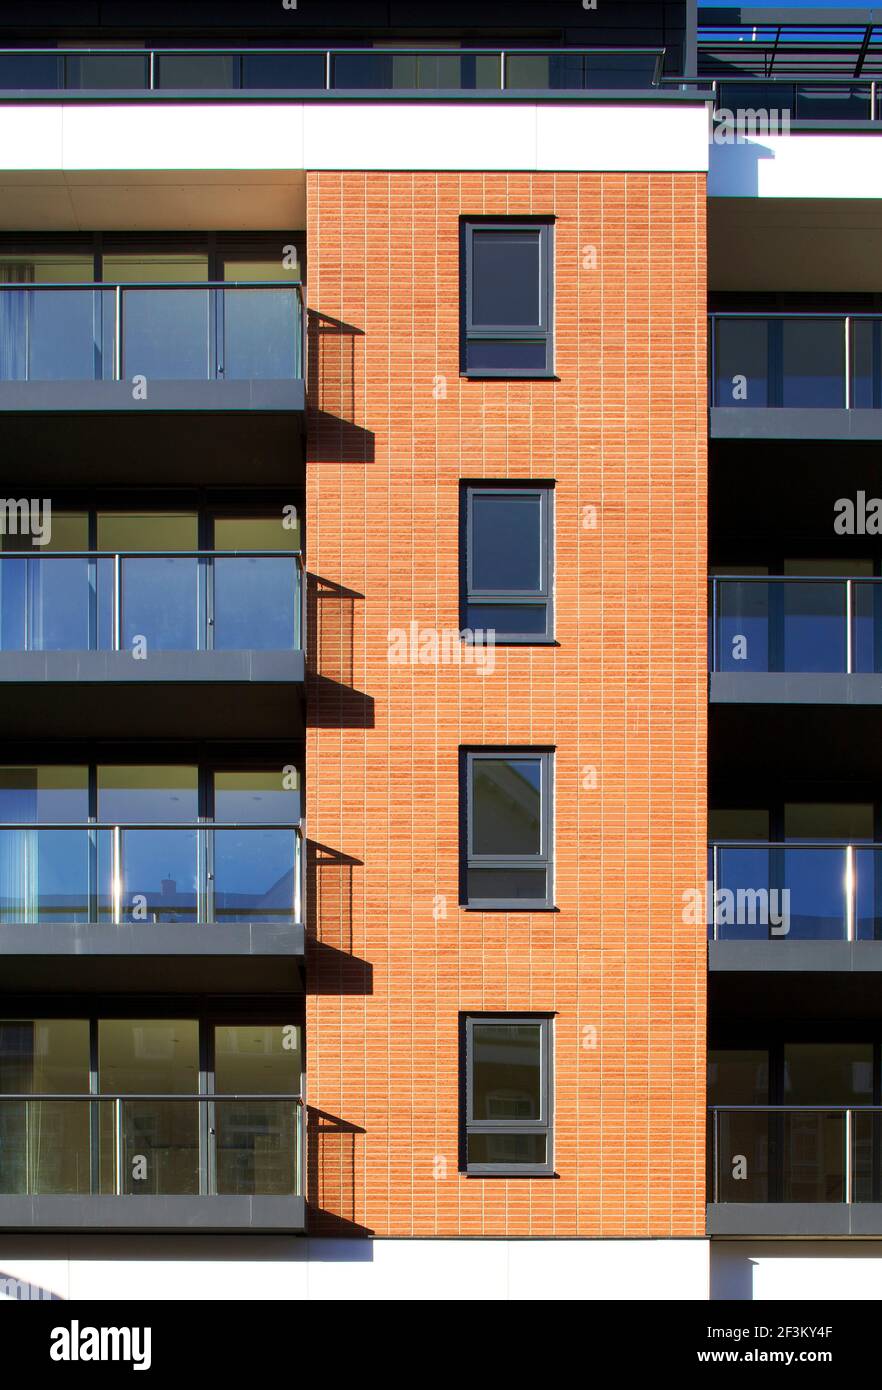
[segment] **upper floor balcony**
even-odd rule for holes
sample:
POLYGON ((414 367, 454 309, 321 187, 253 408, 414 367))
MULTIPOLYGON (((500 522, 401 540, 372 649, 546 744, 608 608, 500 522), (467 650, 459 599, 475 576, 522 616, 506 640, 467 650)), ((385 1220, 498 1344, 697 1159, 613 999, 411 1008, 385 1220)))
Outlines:
POLYGON ((304 586, 300 552, 228 551, 53 552, 37 555, 29 551, 0 554, 0 711, 8 734, 37 736, 227 735, 230 728, 227 701, 235 702, 235 727, 238 735, 267 737, 302 733, 304 586))
POLYGON ((882 438, 882 317, 866 314, 720 312, 709 316, 711 438, 872 440, 882 438))
POLYGON ((321 95, 363 99, 372 95, 453 95, 461 98, 642 92, 658 89, 665 61, 665 48, 616 47, 568 48, 396 48, 250 48, 48 49, 0 49, 0 101, 12 99, 184 99, 197 100, 314 97, 321 95))
POLYGON ((296 456, 304 409, 304 319, 301 284, 283 281, 252 283, 0 283, 0 414, 9 449, 59 458, 56 481, 74 472, 97 481, 132 481, 139 470, 156 481, 215 483, 240 475, 244 457, 260 482, 290 476, 292 454, 296 456))

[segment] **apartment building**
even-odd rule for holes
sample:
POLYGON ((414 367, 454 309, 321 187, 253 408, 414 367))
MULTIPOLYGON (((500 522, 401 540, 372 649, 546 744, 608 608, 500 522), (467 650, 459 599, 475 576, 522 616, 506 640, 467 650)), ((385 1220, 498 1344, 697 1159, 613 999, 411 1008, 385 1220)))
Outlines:
POLYGON ((0 1292, 26 1298, 760 1298, 882 1294, 882 1054, 874 719, 879 707, 882 337, 876 249, 882 35, 871 15, 708 9, 686 0, 443 3, 95 3, 0 10, 0 411, 4 445, 0 556, 0 1292))

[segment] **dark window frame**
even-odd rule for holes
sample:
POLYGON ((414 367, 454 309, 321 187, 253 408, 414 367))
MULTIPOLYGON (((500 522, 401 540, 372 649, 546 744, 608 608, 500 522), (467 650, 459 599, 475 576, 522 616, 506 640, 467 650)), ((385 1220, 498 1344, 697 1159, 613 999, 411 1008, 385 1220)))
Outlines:
POLYGON ((461 1170, 470 1176, 539 1177, 554 1176, 554 1050, 553 1013, 532 1013, 478 1012, 461 1014, 461 1170), (486 1026, 539 1026, 541 1042, 540 1057, 540 1080, 541 1114, 536 1120, 476 1120, 472 1118, 473 1094, 473 1034, 475 1024, 486 1026), (546 1139, 546 1158, 543 1164, 521 1163, 468 1163, 468 1140, 472 1134, 509 1135, 544 1135, 546 1139))
POLYGON ((528 483, 509 485, 503 482, 462 483, 461 500, 461 626, 464 631, 475 631, 468 621, 469 604, 489 604, 509 607, 544 606, 546 620, 544 633, 499 633, 494 630, 493 645, 554 645, 554 486, 548 483, 528 483), (472 586, 472 562, 475 552, 473 536, 473 503, 475 496, 509 496, 513 494, 539 497, 540 503, 541 582, 538 590, 483 590, 472 586))
POLYGON ((554 377, 554 286, 553 263, 554 257, 553 218, 498 217, 486 218, 463 218, 461 227, 461 376, 474 379, 492 378, 545 379, 554 377), (538 325, 475 325, 472 319, 474 282, 474 235, 476 231, 523 233, 529 231, 537 234, 540 251, 540 308, 538 325), (542 343, 545 347, 545 363, 543 367, 469 367, 468 350, 472 342, 492 342, 513 344, 542 343))
POLYGON ((462 749, 461 859, 462 863, 461 886, 461 902, 467 909, 482 911, 530 912, 554 910, 554 750, 546 747, 499 746, 462 749), (541 767, 540 804, 541 854, 486 855, 474 854, 472 846, 472 836, 474 825, 473 802, 473 768, 478 761, 527 757, 539 760, 541 767), (545 869, 546 891, 544 898, 470 898, 468 888, 468 876, 471 869, 545 869))

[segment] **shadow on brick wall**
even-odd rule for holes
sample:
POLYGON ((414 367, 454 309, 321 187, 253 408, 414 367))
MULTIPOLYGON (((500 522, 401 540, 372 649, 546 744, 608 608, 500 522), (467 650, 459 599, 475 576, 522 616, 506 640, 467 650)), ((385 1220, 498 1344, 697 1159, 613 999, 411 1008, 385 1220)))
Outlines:
POLYGON ((373 1232, 355 1221, 355 1204, 357 1141, 365 1133, 365 1129, 311 1106, 307 1108, 307 1178, 308 1234, 325 1236, 368 1236, 373 1232))
POLYGON ((364 336, 364 330, 310 309, 307 316, 307 366, 308 458, 310 462, 372 463, 375 455, 374 434, 357 421, 356 374, 356 340, 364 336))
POLYGON ((374 724, 374 702, 372 697, 354 688, 355 605, 364 595, 310 572, 307 576, 307 723, 313 728, 371 728, 374 724))

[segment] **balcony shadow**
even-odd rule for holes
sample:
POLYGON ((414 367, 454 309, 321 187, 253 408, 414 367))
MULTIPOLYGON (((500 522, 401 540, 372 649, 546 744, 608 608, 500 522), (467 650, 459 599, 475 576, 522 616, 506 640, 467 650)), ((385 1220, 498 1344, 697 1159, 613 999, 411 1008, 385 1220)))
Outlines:
MULTIPOLYGON (((356 1140, 366 1132, 363 1128, 314 1107, 307 1107, 307 1194, 309 1235, 363 1238, 374 1232, 355 1220, 356 1140)), ((338 1256, 347 1259, 371 1259, 370 1252, 364 1255, 357 1249, 338 1256)))
POLYGON ((307 384, 308 458, 310 462, 373 463, 375 452, 374 434, 358 422, 356 396, 356 339, 364 336, 364 330, 311 309, 307 314, 307 384))
POLYGON ((354 635, 355 601, 364 599, 362 594, 313 573, 307 576, 307 619, 308 647, 306 657, 307 692, 307 725, 317 728, 373 728, 375 720, 374 701, 372 697, 354 688, 354 635))
POLYGON ((353 872, 363 862, 329 847, 308 839, 307 844, 307 920, 305 925, 309 992, 317 994, 353 993, 368 994, 372 992, 372 965, 353 955, 353 872))

